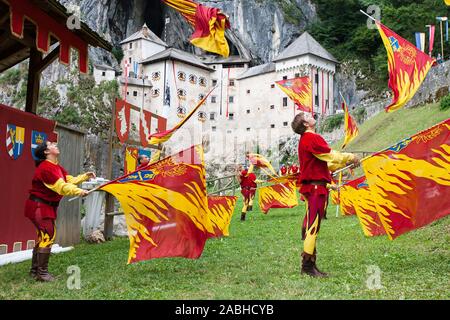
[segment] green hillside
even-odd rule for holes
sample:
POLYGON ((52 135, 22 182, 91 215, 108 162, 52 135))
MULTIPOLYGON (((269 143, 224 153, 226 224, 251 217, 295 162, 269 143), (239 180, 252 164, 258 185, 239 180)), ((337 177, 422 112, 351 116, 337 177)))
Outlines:
MULTIPOLYGON (((354 151, 375 152, 383 149, 422 130, 426 129, 450 117, 450 109, 444 110, 440 110, 438 102, 420 107, 412 108, 406 108, 390 113, 382 112, 358 126, 359 130, 359 135, 346 147, 344 151, 350 152, 354 151)), ((340 150, 343 139, 332 145, 332 149, 340 150)))

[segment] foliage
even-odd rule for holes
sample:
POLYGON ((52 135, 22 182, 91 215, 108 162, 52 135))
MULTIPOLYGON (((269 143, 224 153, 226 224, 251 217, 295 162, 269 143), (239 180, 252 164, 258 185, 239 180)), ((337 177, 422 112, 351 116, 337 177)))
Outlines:
MULTIPOLYGON (((360 60, 354 67, 370 77, 356 83, 364 89, 371 89, 379 92, 386 88, 387 70, 387 59, 385 50, 380 37, 378 31, 367 27, 367 17, 360 13, 360 9, 364 10, 370 5, 378 5, 381 10, 381 19, 382 23, 410 42, 415 44, 414 32, 426 32, 425 25, 437 23, 436 16, 450 16, 450 8, 441 0, 421 0, 417 1, 391 0, 315 0, 319 20, 309 26, 309 31, 313 37, 335 56, 339 61, 352 60, 360 60)), ((434 50, 434 57, 440 50, 441 42, 437 24, 434 50)), ((444 52, 450 52, 450 43, 444 43, 444 52)))
POLYGON ((440 104, 440 110, 445 110, 450 109, 450 94, 446 96, 441 99, 440 104))
POLYGON ((320 126, 320 132, 331 132, 342 125, 344 121, 344 114, 343 113, 339 114, 338 114, 327 117, 320 126))
POLYGON ((121 46, 114 46, 111 52, 113 54, 117 61, 120 66, 120 64, 124 56, 124 54, 121 46))
POLYGON ((104 81, 96 86, 93 76, 81 76, 75 75, 76 81, 70 81, 62 80, 41 89, 38 107, 38 114, 57 121, 62 124, 68 125, 82 129, 92 134, 98 135, 102 138, 106 138, 109 130, 112 115, 111 113, 113 100, 118 94, 118 84, 115 80, 111 81, 104 81), (66 101, 62 101, 58 87, 65 87, 67 91, 66 101))
POLYGON ((18 84, 21 78, 21 73, 19 69, 17 68, 12 68, 8 70, 5 73, 0 75, 0 85, 14 85, 18 84))
POLYGON ((357 109, 353 111, 352 115, 357 123, 363 123, 367 114, 367 110, 364 108, 357 108, 357 109))

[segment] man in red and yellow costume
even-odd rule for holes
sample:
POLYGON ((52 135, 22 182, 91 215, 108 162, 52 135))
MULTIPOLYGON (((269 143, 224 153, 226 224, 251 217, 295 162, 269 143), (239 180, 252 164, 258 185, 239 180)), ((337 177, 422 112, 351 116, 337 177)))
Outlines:
POLYGON ((247 211, 252 211, 252 206, 256 191, 257 186, 256 181, 256 175, 252 172, 253 166, 250 166, 250 169, 245 169, 240 172, 239 180, 241 188, 241 192, 244 198, 244 203, 241 214, 241 221, 245 221, 247 211))
POLYGON ((32 186, 29 192, 30 195, 25 204, 25 216, 30 219, 37 229, 38 240, 33 250, 30 274, 38 281, 51 281, 55 279, 48 271, 48 264, 51 248, 54 242, 56 234, 55 225, 55 221, 57 217, 57 208, 63 196, 83 196, 87 195, 87 191, 79 188, 75 185, 95 177, 95 174, 91 172, 75 177, 69 175, 65 169, 58 164, 59 150, 56 143, 45 141, 35 149, 36 163, 36 169, 32 181, 32 186))
POLYGON ((291 125, 294 132, 301 135, 298 147, 298 154, 300 166, 300 173, 297 183, 301 185, 300 192, 304 197, 306 201, 307 209, 303 223, 302 232, 302 240, 304 240, 304 249, 302 255, 302 263, 301 272, 316 277, 324 277, 328 274, 319 271, 316 265, 316 240, 320 227, 320 223, 324 216, 327 204, 328 196, 328 190, 331 186, 331 176, 330 172, 342 168, 351 163, 358 165, 360 160, 353 154, 349 153, 341 153, 330 149, 323 137, 315 133, 315 128, 316 120, 312 117, 310 113, 299 113, 293 120, 291 125))

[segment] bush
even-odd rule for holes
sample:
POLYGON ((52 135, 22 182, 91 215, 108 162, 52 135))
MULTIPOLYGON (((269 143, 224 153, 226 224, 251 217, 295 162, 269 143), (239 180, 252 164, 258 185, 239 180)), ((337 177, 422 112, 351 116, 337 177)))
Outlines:
POLYGON ((342 113, 343 114, 338 114, 327 117, 323 122, 320 127, 320 131, 323 132, 331 132, 335 129, 339 127, 343 124, 344 120, 344 114, 342 113))
POLYGON ((13 69, 11 69, 5 72, 5 74, 0 77, 0 84, 11 85, 13 85, 18 84, 21 78, 21 74, 19 69, 15 68, 13 69))
POLYGON ((441 99, 440 106, 440 110, 446 110, 450 108, 450 94, 446 96, 441 99))

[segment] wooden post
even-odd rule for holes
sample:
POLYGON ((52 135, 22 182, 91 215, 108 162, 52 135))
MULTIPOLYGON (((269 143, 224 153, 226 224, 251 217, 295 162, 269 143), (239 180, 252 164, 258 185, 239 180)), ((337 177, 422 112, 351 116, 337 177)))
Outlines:
POLYGON ((31 113, 36 114, 37 108, 37 104, 39 96, 40 79, 41 73, 40 67, 42 60, 42 53, 38 51, 38 50, 34 48, 30 48, 29 68, 28 73, 27 91, 26 98, 26 102, 25 111, 31 113))
MULTIPOLYGON (((107 193, 106 196, 104 226, 104 236, 106 240, 111 240, 113 235, 113 231, 114 217, 113 215, 109 215, 105 214, 114 211, 114 197, 109 193, 107 193)), ((112 102, 112 115, 109 136, 108 161, 107 169, 106 176, 107 174, 107 179, 112 180, 112 173, 113 151, 113 139, 115 128, 115 114, 116 98, 114 98, 112 102)))

